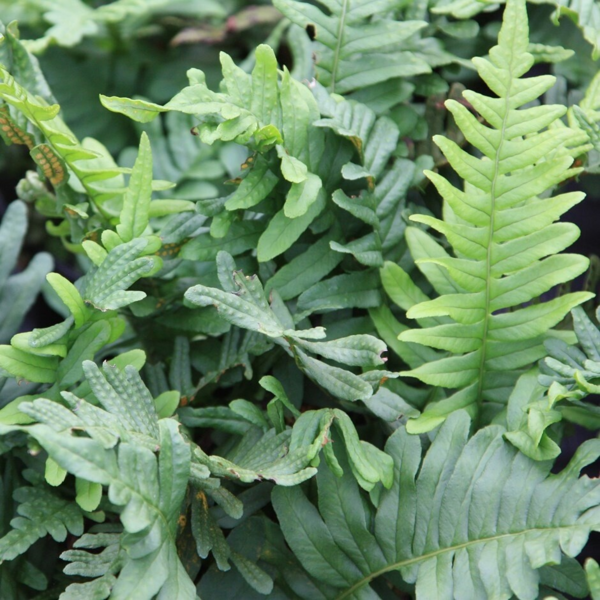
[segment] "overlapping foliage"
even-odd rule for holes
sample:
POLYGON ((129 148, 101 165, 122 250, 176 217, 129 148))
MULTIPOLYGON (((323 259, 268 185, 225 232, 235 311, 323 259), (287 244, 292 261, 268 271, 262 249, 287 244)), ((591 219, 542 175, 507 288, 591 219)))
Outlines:
MULTIPOLYGON (((598 429, 598 411, 588 396, 598 391, 599 332, 586 315, 593 294, 571 282, 588 268, 588 258, 562 252, 579 237, 577 226, 555 220, 584 198, 580 191, 556 189, 598 169, 598 79, 583 66, 573 78, 579 88, 592 81, 579 105, 567 108, 553 77, 529 72, 539 62, 569 80, 571 49, 548 45, 533 27, 530 44, 527 12, 543 9, 508 0, 496 47, 489 48, 497 32, 477 15, 499 6, 480 2, 318 1, 276 0, 249 7, 242 2, 33 0, 17 5, 0 1, 0 20, 20 19, 23 41, 15 22, 3 26, 0 44, 0 133, 7 146, 1 157, 22 178, 0 228, 0 595, 1 599, 197 598, 532 598, 598 595, 598 565, 590 558, 582 568, 576 558, 600 524, 598 480, 587 477, 600 454, 596 439, 583 443, 562 471, 552 467, 571 422, 598 429), (54 310, 48 318, 29 308, 34 304, 54 310), (482 90, 477 74, 496 98, 454 83, 482 90)), ((581 25, 588 6, 563 10, 581 25)), ((579 43, 596 42, 591 18, 579 43)), ((593 289, 594 271, 587 273, 586 290, 593 289)))
POLYGON ((588 591, 582 581, 580 564, 570 558, 578 554, 597 520, 599 486, 596 481, 578 477, 578 470, 597 459, 599 450, 597 440, 582 446, 567 468, 558 475, 549 475, 548 464, 532 461, 506 443, 502 438, 503 428, 495 425, 485 428, 469 439, 470 420, 463 411, 448 419, 423 457, 419 438, 399 429, 388 439, 386 450, 394 459, 395 470, 394 487, 382 493, 375 508, 364 504, 355 484, 347 478, 336 479, 329 471, 322 470, 318 477, 319 499, 318 509, 308 501, 299 488, 274 491, 274 503, 286 540, 310 575, 327 586, 324 598, 348 598, 358 594, 375 598, 380 587, 368 588, 373 579, 390 577, 397 570, 405 582, 415 585, 416 598, 450 597, 467 598, 515 597, 520 598, 537 598, 539 585, 549 585, 579 598, 588 591))

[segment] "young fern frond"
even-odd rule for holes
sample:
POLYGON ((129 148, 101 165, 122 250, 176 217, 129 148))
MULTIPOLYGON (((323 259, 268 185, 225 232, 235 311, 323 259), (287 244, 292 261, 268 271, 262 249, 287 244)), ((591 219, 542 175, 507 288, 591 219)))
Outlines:
POLYGON ((462 104, 452 100, 445 103, 467 140, 483 154, 478 159, 442 135, 433 138, 455 171, 465 180, 465 192, 455 187, 439 173, 425 172, 445 200, 444 221, 427 215, 412 215, 411 220, 428 225, 446 236, 456 255, 452 256, 422 231, 407 231, 407 238, 416 262, 440 296, 434 300, 420 301, 406 312, 409 318, 424 320, 424 327, 401 332, 399 340, 421 344, 452 354, 403 373, 432 385, 458 390, 448 398, 428 407, 422 416, 407 425, 413 434, 434 429, 453 411, 465 407, 480 420, 487 420, 503 406, 522 369, 544 356, 543 342, 571 309, 593 296, 586 292, 571 293, 522 308, 554 286, 569 281, 585 271, 589 261, 583 256, 559 253, 579 237, 579 230, 574 224, 553 222, 585 196, 578 192, 566 193, 550 198, 544 197, 555 185, 577 174, 569 148, 585 140, 584 134, 554 124, 567 110, 564 106, 550 105, 521 108, 548 90, 555 83, 552 76, 523 77, 534 63, 528 49, 528 25, 524 0, 508 0, 498 45, 491 49, 489 59, 473 58, 477 71, 497 99, 467 90, 463 96, 488 123, 484 124, 462 104))

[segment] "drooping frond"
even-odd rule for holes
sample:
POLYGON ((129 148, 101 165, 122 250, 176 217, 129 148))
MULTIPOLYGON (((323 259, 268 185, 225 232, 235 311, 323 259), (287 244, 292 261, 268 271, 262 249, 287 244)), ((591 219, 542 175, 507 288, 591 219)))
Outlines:
POLYGON ((350 401, 369 399, 382 377, 391 375, 376 370, 357 376, 351 370, 333 366, 310 355, 315 354, 350 366, 373 367, 384 363, 381 355, 386 349, 384 344, 371 335, 356 335, 329 341, 322 341, 326 336, 325 328, 319 327, 297 331, 294 322, 285 304, 277 297, 269 304, 262 285, 256 276, 244 276, 242 272, 235 270, 233 259, 223 251, 218 254, 219 275, 223 290, 197 285, 189 289, 184 296, 189 302, 198 306, 215 306, 223 318, 235 326, 264 335, 272 342, 281 346, 294 358, 298 366, 314 381, 336 397, 350 401))
MULTIPOLYGON (((523 77, 534 63, 528 51, 527 17, 524 0, 508 0, 498 45, 491 49, 489 59, 472 59, 481 77, 498 98, 467 91, 463 96, 481 116, 480 120, 462 104, 452 100, 445 103, 467 140, 482 153, 478 158, 443 136, 434 137, 453 169, 466 181, 463 192, 439 174, 426 172, 444 199, 444 221, 427 215, 412 215, 411 220, 425 224, 443 234, 454 250, 454 257, 428 235, 414 227, 407 230, 407 239, 416 263, 440 296, 433 300, 407 298, 407 317, 420 320, 424 328, 405 331, 398 336, 401 341, 422 344, 451 354, 403 373, 435 386, 458 390, 448 398, 427 408, 422 417, 408 424, 410 432, 425 432, 440 424, 453 410, 464 407, 487 420, 505 403, 512 387, 523 369, 544 355, 544 339, 556 335, 550 330, 575 306, 592 297, 586 292, 566 294, 538 304, 528 304, 558 284, 571 280, 587 269, 588 259, 575 254, 557 254, 578 238, 579 228, 569 223, 554 223, 564 212, 583 199, 583 193, 573 192, 547 198, 546 192, 565 179, 577 174, 569 148, 586 138, 568 127, 551 127, 566 112, 566 107, 549 105, 521 108, 549 89, 555 80, 550 76, 523 77), (483 415, 487 406, 492 412, 483 415)), ((401 267, 389 266, 401 273, 401 267)))
POLYGON ((268 480, 283 486, 295 485, 313 476, 316 472, 314 466, 322 449, 327 462, 334 472, 341 473, 330 438, 332 429, 340 434, 348 457, 349 469, 364 490, 371 491, 380 480, 387 488, 391 483, 391 462, 388 456, 371 444, 360 440, 354 424, 344 412, 338 409, 325 409, 309 411, 300 415, 289 402, 281 385, 272 377, 275 387, 269 384, 268 389, 278 392, 276 398, 270 401, 265 415, 254 405, 244 400, 233 401, 229 407, 187 408, 179 412, 185 425, 210 427, 241 436, 233 447, 227 448, 223 455, 208 456, 199 448, 194 450, 195 457, 216 476, 246 483, 255 481, 268 480), (292 428, 284 427, 284 405, 297 419, 292 428))
MULTIPOLYGON (((382 493, 375 507, 365 500, 351 477, 336 478, 326 469, 318 470, 319 508, 314 506, 299 487, 273 490, 273 502, 285 539, 310 576, 325 588, 323 599, 385 598, 381 591, 397 586, 398 574, 407 584, 415 584, 417 600, 464 598, 537 598, 539 585, 581 598, 588 592, 584 571, 574 557, 581 551, 591 531, 597 530, 597 515, 600 508, 600 484, 594 479, 579 476, 579 470, 599 458, 600 445, 597 439, 583 444, 563 472, 550 474, 551 463, 532 461, 503 440, 504 428, 490 425, 469 439, 470 421, 463 410, 448 418, 424 456, 419 437, 410 435, 401 427, 389 438, 385 449, 394 457, 395 471, 393 488, 382 493)), ((300 592, 300 597, 310 600, 313 596, 300 592)))

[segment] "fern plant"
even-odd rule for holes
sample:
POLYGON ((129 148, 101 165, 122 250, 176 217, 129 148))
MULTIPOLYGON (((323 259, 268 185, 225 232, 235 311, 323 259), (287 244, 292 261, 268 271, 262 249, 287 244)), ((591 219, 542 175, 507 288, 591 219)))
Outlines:
MULTIPOLYGON (((598 82, 581 53, 576 29, 558 31, 567 48, 551 46, 535 6, 529 43, 525 0, 508 0, 497 46, 488 48, 496 27, 496 5, 467 2, 262 1, 258 7, 244 2, 31 0, 16 5, 0 1, 0 19, 21 19, 0 29, 0 135, 7 146, 0 155, 0 197, 13 198, 6 182, 22 177, 0 230, 0 599, 5 600, 155 598, 387 599, 596 597, 599 565, 575 559, 599 527, 597 480, 588 478, 600 453, 596 440, 581 444, 569 461, 570 422, 596 428, 597 409, 583 396, 596 391, 597 330, 583 315, 592 294, 576 290, 589 259, 561 252, 577 239, 578 228, 555 220, 581 200, 597 161, 598 82), (537 62, 566 79, 527 75, 537 62), (461 90, 487 86, 497 97, 461 90), (27 246, 19 248, 30 214, 27 246)), ((595 286, 594 261, 583 288, 595 286)))
MULTIPOLYGON (((161 399, 153 400, 134 366, 129 365, 122 369, 108 363, 100 370, 92 361, 83 361, 83 367, 89 388, 79 387, 79 394, 86 392, 90 401, 68 392, 62 392, 63 404, 43 397, 20 404, 19 410, 38 424, 24 426, 1 425, 3 434, 20 429, 33 437, 46 451, 55 473, 51 476, 47 464, 45 477, 55 485, 69 473, 77 476, 77 502, 95 520, 104 520, 101 507, 103 486, 107 486, 110 511, 118 511, 123 530, 97 541, 102 545, 115 545, 109 562, 105 553, 87 556, 87 569, 66 566, 66 573, 96 577, 93 582, 71 585, 65 594, 110 594, 111 598, 129 598, 134 593, 147 598, 162 594, 168 597, 195 598, 195 589, 178 557, 175 545, 178 528, 187 511, 184 502, 189 481, 195 495, 191 500, 192 528, 199 556, 205 558, 212 552, 221 570, 228 570, 232 561, 249 584, 263 592, 273 586, 268 575, 228 548, 223 534, 209 511, 208 498, 214 499, 234 520, 241 517, 244 504, 219 484, 221 477, 247 482, 270 479, 280 485, 294 485, 315 474, 316 470, 308 466, 327 442, 327 434, 334 420, 339 421, 356 477, 369 490, 381 479, 391 486, 391 460, 373 446, 360 443, 356 432, 345 413, 308 414, 298 420, 292 430, 286 428, 277 409, 268 411, 268 419, 250 403, 242 410, 242 400, 237 401, 236 409, 246 423, 246 433, 229 457, 210 456, 184 438, 175 419, 158 415, 161 399), (380 454, 381 469, 374 468, 372 460, 380 454), (76 431, 85 432, 89 438, 72 434, 76 431)), ((13 529, 0 541, 1 559, 8 560, 24 552, 47 531, 57 539, 64 539, 66 526, 75 535, 82 534, 82 517, 80 508, 37 489, 15 490, 15 499, 21 502, 19 511, 31 520, 17 519, 12 522, 13 529), (37 509, 32 510, 29 497, 35 498, 37 509)), ((82 553, 70 552, 64 558, 72 561, 82 553)), ((89 536, 81 539, 81 546, 88 547, 89 536)), ((334 455, 330 451, 325 454, 337 465, 334 455)))
POLYGON ((407 238, 417 264, 440 297, 424 301, 422 292, 409 293, 405 286, 406 274, 399 266, 387 265, 382 272, 389 291, 412 319, 422 319, 424 328, 402 331, 400 341, 423 344, 450 354, 404 373, 432 385, 456 389, 449 397, 427 407, 422 416, 408 424, 409 432, 424 432, 438 426, 452 411, 466 407, 482 424, 503 406, 521 370, 544 355, 544 339, 554 334, 551 328, 561 322, 570 309, 592 297, 588 292, 575 292, 523 307, 558 284, 569 281, 586 270, 589 260, 579 255, 557 254, 578 238, 579 228, 569 223, 554 223, 561 214, 583 199, 583 193, 569 192, 547 199, 543 195, 556 184, 578 173, 570 148, 586 140, 575 131, 551 126, 567 109, 559 106, 521 107, 549 89, 554 80, 551 76, 523 77, 534 61, 528 51, 528 31, 524 3, 508 3, 498 42, 487 59, 473 59, 479 74, 498 98, 467 91, 464 96, 489 124, 481 123, 464 105, 450 100, 446 104, 469 143, 481 151, 481 158, 469 154, 445 137, 434 138, 450 164, 465 181, 464 192, 431 170, 426 173, 444 199, 444 220, 424 215, 414 215, 410 218, 445 234, 456 255, 451 257, 439 243, 418 228, 407 231, 407 238))

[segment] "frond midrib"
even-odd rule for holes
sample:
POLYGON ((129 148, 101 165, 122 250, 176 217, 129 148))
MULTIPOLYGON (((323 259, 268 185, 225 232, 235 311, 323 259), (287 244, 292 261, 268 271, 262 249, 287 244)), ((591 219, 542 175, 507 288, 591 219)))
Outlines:
POLYGON ((491 286, 492 250, 495 224, 496 200, 496 188, 499 176, 499 171, 502 147, 506 137, 506 131, 507 123, 510 112, 510 98, 513 80, 513 66, 512 61, 508 67, 509 81, 504 100, 505 111, 503 117, 499 143, 495 155, 493 171, 493 177, 490 192, 490 215, 488 241, 486 254, 485 287, 484 323, 481 341, 481 354, 479 366, 478 383, 476 399, 478 407, 478 419, 481 414, 483 402, 483 387, 486 370, 485 366, 486 358, 487 341, 491 316, 490 313, 491 297, 491 286))
POLYGON ((342 9, 339 21, 336 44, 334 52, 331 75, 331 93, 335 93, 336 82, 340 61, 340 57, 343 41, 343 36, 349 0, 342 0, 342 9))
POLYGON ((475 540, 471 540, 456 545, 438 549, 426 554, 392 563, 377 571, 367 575, 358 581, 335 597, 335 600, 343 600, 350 597, 365 585, 369 584, 373 580, 386 573, 404 568, 449 552, 453 553, 463 549, 472 547, 481 544, 485 544, 507 538, 512 538, 537 532, 554 532, 561 529, 566 529, 579 526, 576 523, 568 525, 558 525, 554 527, 536 527, 517 532, 510 532, 475 540))

